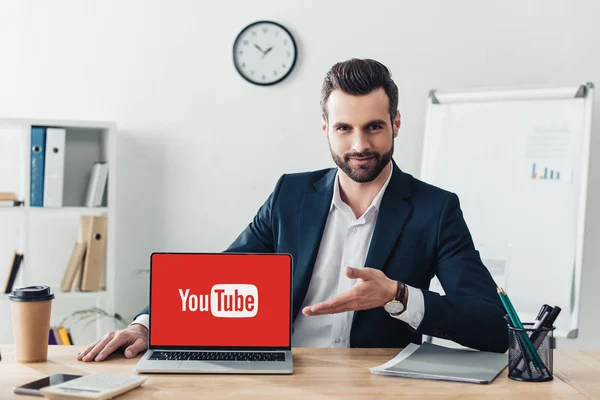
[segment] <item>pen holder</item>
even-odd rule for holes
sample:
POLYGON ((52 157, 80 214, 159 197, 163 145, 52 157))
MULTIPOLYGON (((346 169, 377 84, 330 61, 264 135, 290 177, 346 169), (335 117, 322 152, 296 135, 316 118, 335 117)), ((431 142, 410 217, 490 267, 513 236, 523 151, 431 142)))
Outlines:
POLYGON ((537 329, 533 329, 534 324, 530 323, 523 323, 524 329, 509 327, 508 375, 510 379, 529 382, 543 382, 553 380, 553 332, 555 327, 547 328, 541 327, 537 329))

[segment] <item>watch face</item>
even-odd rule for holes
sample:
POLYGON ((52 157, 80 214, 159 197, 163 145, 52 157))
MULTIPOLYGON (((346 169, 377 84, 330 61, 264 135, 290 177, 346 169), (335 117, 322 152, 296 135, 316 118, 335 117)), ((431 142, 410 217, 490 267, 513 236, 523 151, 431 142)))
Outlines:
POLYGON ((249 25, 241 31, 235 41, 233 48, 233 58, 235 67, 242 77, 252 83, 259 85, 271 85, 281 81, 290 74, 296 62, 297 52, 296 44, 290 32, 282 26, 272 21, 260 21, 249 25))
POLYGON ((404 310, 404 306, 402 302, 395 300, 385 303, 384 310, 390 314, 396 314, 400 313, 404 310))

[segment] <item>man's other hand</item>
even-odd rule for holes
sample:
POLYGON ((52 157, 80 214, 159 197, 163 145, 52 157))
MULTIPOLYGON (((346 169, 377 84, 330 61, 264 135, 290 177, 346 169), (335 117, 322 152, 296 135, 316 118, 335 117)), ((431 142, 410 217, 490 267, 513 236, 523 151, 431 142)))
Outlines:
POLYGON ((132 358, 141 352, 147 350, 148 346, 148 330, 142 324, 134 324, 123 330, 112 331, 103 336, 100 340, 90 344, 82 351, 77 356, 77 360, 85 362, 94 361, 102 361, 118 349, 125 348, 125 358, 132 358))
POLYGON ((355 285, 347 291, 326 301, 309 306, 304 307, 302 311, 305 316, 312 316, 339 313, 349 311, 365 310, 381 306, 394 298, 396 292, 397 282, 390 279, 381 271, 373 268, 358 268, 346 267, 346 276, 351 279, 357 279, 355 285))

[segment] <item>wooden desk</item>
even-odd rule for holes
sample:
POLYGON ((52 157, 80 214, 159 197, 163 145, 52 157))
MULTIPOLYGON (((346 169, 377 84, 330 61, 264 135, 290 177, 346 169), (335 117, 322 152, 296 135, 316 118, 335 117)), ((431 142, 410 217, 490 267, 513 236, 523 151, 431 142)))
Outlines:
MULTIPOLYGON (((579 399, 600 398, 600 351, 555 351, 555 380, 544 383, 525 383, 508 380, 506 370, 490 385, 468 384, 376 376, 370 373, 368 368, 381 364, 396 355, 399 350, 389 349, 294 349, 295 374, 286 376, 264 375, 150 375, 143 387, 127 393, 121 398, 146 399, 175 398, 179 400, 190 398, 282 399, 286 400, 298 398, 324 399, 343 398, 378 399, 386 397, 402 398, 441 398, 498 399, 542 399, 557 398, 579 399)), ((93 372, 132 373, 132 369, 139 358, 128 360, 121 355, 113 355, 106 361, 98 363, 85 363, 77 361, 75 356, 82 346, 50 346, 48 363, 20 364, 15 361, 13 345, 0 345, 2 356, 0 363, 0 399, 11 398, 19 399, 36 398, 12 394, 13 387, 55 373, 85 374, 93 372)))

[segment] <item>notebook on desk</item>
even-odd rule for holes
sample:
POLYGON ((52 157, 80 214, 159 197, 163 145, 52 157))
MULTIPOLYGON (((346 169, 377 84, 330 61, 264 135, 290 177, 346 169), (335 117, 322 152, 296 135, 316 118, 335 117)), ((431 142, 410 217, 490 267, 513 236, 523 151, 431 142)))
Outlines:
POLYGON ((505 354, 459 349, 451 349, 426 342, 419 346, 412 342, 393 359, 384 364, 370 369, 373 374, 411 378, 441 380, 474 383, 491 383, 507 365, 508 361, 505 354))

